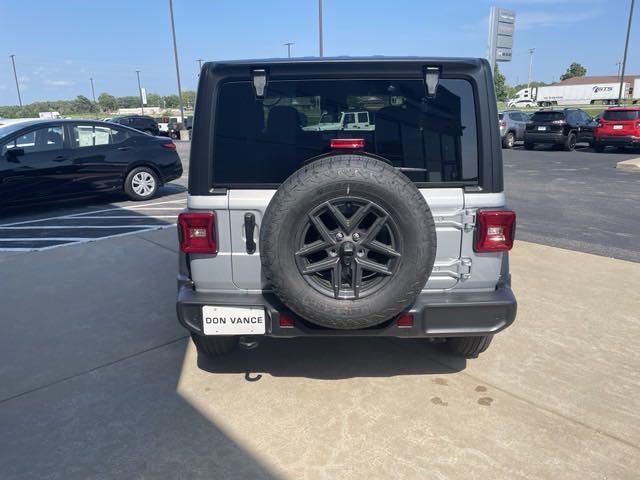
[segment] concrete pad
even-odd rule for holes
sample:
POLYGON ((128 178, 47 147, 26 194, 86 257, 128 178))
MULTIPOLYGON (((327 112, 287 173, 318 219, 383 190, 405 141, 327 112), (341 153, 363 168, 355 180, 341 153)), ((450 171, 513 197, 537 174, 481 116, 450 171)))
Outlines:
MULTIPOLYGON (((136 236, 169 250, 177 253, 179 250, 177 231, 175 226, 158 231, 153 231, 136 234, 136 236)), ((173 273, 177 273, 177 271, 173 273)))
POLYGON ((638 158, 635 158, 619 162, 616 164, 616 168, 618 169, 630 171, 634 171, 639 172, 640 170, 640 157, 636 157, 638 158))
POLYGON ((41 388, 0 402, 0 470, 2 478, 346 478, 382 478, 635 479, 640 470, 638 328, 640 264, 519 242, 511 257, 514 286, 521 306, 513 327, 497 336, 491 348, 478 359, 465 362, 422 340, 380 339, 318 339, 264 340, 259 350, 240 351, 216 360, 198 359, 190 341, 172 339, 167 333, 180 332, 173 312, 175 256, 171 251, 134 236, 19 257, 23 259, 55 252, 78 252, 40 262, 25 261, 11 270, 23 288, 10 290, 0 300, 27 320, 28 335, 16 335, 12 322, 2 321, 9 337, 0 336, 0 388, 22 392, 32 384, 41 388), (84 303, 70 303, 71 286, 80 288, 84 303), (97 272, 109 272, 110 283, 91 284, 97 272), (60 272, 72 266, 79 276, 74 282, 60 272), (140 281, 128 284, 132 271, 140 272, 140 281), (70 333, 79 335, 77 341, 59 340, 70 333), (47 317, 39 303, 55 308, 47 317), (77 249, 108 246, 107 250, 81 251, 77 249), (107 325, 98 335, 91 334, 103 322, 107 325), (144 273, 152 258, 158 266, 144 273), (47 271, 54 266, 60 280, 47 271), (120 311, 120 322, 111 318, 120 311))
POLYGON ((636 446, 640 445, 640 314, 640 264, 572 251, 517 241, 510 258, 513 286, 519 303, 516 323, 496 337, 488 353, 469 363, 466 372, 481 380, 557 413, 636 446))
MULTIPOLYGON (((6 257, 2 262, 3 281, 0 296, 2 311, 0 318, 0 400, 59 380, 185 336, 186 332, 177 323, 175 315, 175 284, 177 254, 133 235, 92 243, 63 247, 52 250, 6 257)), ((162 242, 164 231, 151 232, 162 242)))

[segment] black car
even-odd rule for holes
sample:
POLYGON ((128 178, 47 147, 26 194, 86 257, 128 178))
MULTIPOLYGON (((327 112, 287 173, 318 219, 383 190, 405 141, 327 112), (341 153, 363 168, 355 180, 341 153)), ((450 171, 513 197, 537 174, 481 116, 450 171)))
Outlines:
POLYGON ((121 116, 115 117, 110 120, 112 123, 116 123, 130 127, 147 133, 153 135, 159 135, 160 131, 157 121, 151 117, 140 115, 133 115, 129 116, 121 116))
POLYGON ((573 150, 578 142, 592 143, 594 123, 589 115, 581 109, 573 108, 567 108, 562 110, 546 109, 540 110, 534 113, 526 127, 524 138, 525 149, 530 150, 537 144, 551 144, 562 148, 567 151, 573 150))
POLYGON ((166 138, 151 136, 130 128, 100 121, 55 119, 27 121, 0 127, 0 207, 18 202, 86 195, 96 192, 124 191, 132 200, 147 200, 153 197, 162 184, 178 178, 182 175, 182 166, 174 143, 166 138))

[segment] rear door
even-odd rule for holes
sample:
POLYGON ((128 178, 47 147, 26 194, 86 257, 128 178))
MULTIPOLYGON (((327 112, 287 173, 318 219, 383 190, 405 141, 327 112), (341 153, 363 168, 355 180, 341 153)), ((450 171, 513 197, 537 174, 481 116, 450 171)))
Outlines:
POLYGON ((470 275, 472 258, 461 258, 461 249, 464 235, 472 239, 473 212, 466 209, 463 184, 477 182, 478 172, 477 130, 473 89, 468 81, 460 79, 443 79, 436 99, 425 99, 422 80, 391 82, 387 80, 317 82, 311 81, 283 82, 269 82, 264 101, 257 101, 250 84, 222 86, 218 115, 225 120, 224 125, 217 128, 215 143, 216 170, 213 184, 228 188, 229 227, 231 234, 231 263, 233 284, 239 289, 258 290, 268 287, 261 273, 259 236, 263 217, 277 186, 305 162, 320 154, 330 152, 330 140, 343 136, 340 131, 322 132, 303 131, 301 119, 305 115, 307 126, 319 122, 323 110, 373 109, 373 131, 348 133, 352 136, 365 138, 365 150, 384 157, 416 182, 430 207, 435 221, 438 247, 434 269, 427 285, 429 289, 451 289, 470 275))
POLYGON ((132 160, 135 150, 130 139, 131 135, 130 131, 116 127, 101 125, 79 123, 68 127, 72 148, 71 152, 74 178, 73 187, 76 192, 83 192, 100 191, 117 189, 122 187, 127 166, 132 160))
POLYGON ((601 128, 601 133, 605 135, 621 136, 632 135, 636 135, 637 129, 636 125, 640 123, 640 110, 606 110, 603 115, 603 125, 601 128))

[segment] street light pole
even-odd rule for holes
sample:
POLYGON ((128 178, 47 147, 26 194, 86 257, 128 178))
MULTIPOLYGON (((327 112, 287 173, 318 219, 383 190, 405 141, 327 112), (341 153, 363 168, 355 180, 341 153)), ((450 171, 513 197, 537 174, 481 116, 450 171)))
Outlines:
POLYGON ((319 39, 319 57, 323 57, 323 17, 322 4, 322 0, 318 0, 318 17, 319 39))
POLYGON ((528 81, 528 89, 530 89, 531 80, 532 76, 532 67, 533 57, 535 50, 535 48, 531 48, 527 51, 529 52, 530 60, 529 64, 528 81))
POLYGON ((140 78, 140 70, 136 70, 138 86, 139 90, 139 94, 141 105, 141 112, 144 116, 144 109, 142 92, 140 78))
POLYGON ((14 76, 17 92, 19 102, 19 106, 22 107, 22 101, 20 91, 19 84, 17 76, 15 62, 15 58, 14 60, 15 55, 11 54, 10 56, 12 63, 14 76))
POLYGON ((617 104, 620 105, 623 91, 623 82, 627 56, 629 37, 630 37, 630 33, 635 0, 631 0, 628 21, 624 51, 619 83, 619 92, 617 104))
POLYGON ((289 42, 282 44, 285 46, 287 46, 288 58, 291 58, 291 46, 295 44, 294 42, 289 42))
POLYGON ((91 76, 90 80, 92 93, 93 102, 96 103, 95 91, 94 86, 93 78, 91 76))
POLYGON ((196 62, 198 62, 199 66, 198 76, 199 76, 202 69, 202 65, 203 59, 197 59, 196 62))
POLYGON ((168 0, 169 2, 170 17, 172 34, 174 55, 175 64, 176 68, 177 84, 178 89, 179 103, 181 119, 181 122, 184 126, 184 108, 182 96, 181 87, 178 55, 174 21, 173 4, 173 0, 168 0))

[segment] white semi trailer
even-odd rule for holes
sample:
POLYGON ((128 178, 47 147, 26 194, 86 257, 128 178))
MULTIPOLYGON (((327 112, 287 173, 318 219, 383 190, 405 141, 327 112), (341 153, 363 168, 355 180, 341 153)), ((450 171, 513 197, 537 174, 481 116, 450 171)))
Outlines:
MULTIPOLYGON (((594 83, 592 84, 566 85, 555 85, 527 88, 518 91, 514 97, 508 102, 508 106, 513 107, 536 106, 567 105, 610 104, 616 104, 620 90, 620 83, 594 83)), ((629 94, 630 86, 629 82, 624 82, 622 99, 630 99, 629 94)), ((634 93, 637 91, 634 87, 634 93)))

